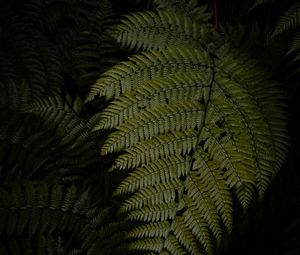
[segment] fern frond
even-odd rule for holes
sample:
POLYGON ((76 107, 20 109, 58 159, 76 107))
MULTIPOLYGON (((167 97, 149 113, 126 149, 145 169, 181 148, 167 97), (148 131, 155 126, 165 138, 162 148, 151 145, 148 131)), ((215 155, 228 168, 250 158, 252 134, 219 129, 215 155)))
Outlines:
MULTIPOLYGON (((66 181, 75 178, 82 178, 82 175, 87 175, 86 168, 95 169, 98 161, 95 135, 90 132, 97 121, 97 116, 94 117, 87 121, 79 117, 70 106, 65 103, 60 97, 49 97, 37 100, 30 104, 24 99, 13 98, 13 93, 11 101, 9 96, 2 102, 4 105, 0 112, 0 115, 3 120, 0 126, 0 165, 2 168, 2 180, 10 180, 16 178, 30 178, 37 179, 47 176, 52 179, 55 174, 66 181)), ((19 96, 26 97, 26 94, 19 96)))
POLYGON ((163 158, 154 162, 146 165, 144 168, 139 168, 134 172, 129 175, 129 177, 124 180, 118 187, 115 193, 116 195, 119 194, 133 193, 135 191, 147 186, 153 186, 158 183, 163 183, 168 182, 176 178, 179 178, 186 175, 189 169, 189 163, 190 159, 181 157, 180 154, 172 157, 167 158, 163 158))
POLYGON ((212 32, 212 28, 209 24, 203 25, 205 29, 189 18, 187 16, 172 12, 158 10, 157 14, 152 11, 136 13, 135 14, 126 16, 127 20, 123 19, 123 24, 119 25, 115 28, 116 40, 130 49, 144 50, 155 49, 164 49, 168 44, 168 47, 181 46, 181 47, 188 46, 192 46, 196 48, 206 47, 207 46, 203 43, 209 39, 209 32, 212 32))
MULTIPOLYGON (((101 210, 92 207, 86 191, 81 193, 73 186, 67 189, 60 185, 56 184, 51 187, 47 184, 43 182, 35 183, 27 182, 21 185, 16 183, 11 186, 2 185, 0 199, 1 239, 0 243, 1 249, 6 250, 7 254, 19 254, 11 250, 12 247, 18 250, 24 254, 28 254, 24 247, 28 247, 32 254, 44 254, 51 251, 56 254, 54 251, 61 250, 58 246, 69 241, 77 242, 78 250, 69 251, 67 254, 85 253, 92 254, 101 254, 105 252, 113 255, 112 250, 124 242, 124 229, 125 225, 119 222, 109 223, 106 222, 109 217, 110 209, 108 208, 101 210), (91 239, 94 243, 86 247, 86 245, 91 239), (112 235, 116 236, 113 240, 109 237, 112 235), (73 231, 73 237, 69 239, 72 235, 73 231), (120 238, 116 238, 117 234, 120 238)), ((58 254, 65 254, 63 250, 58 254)))
POLYGON ((115 168, 120 169, 136 168, 141 165, 144 165, 157 160, 162 157, 173 156, 177 154, 181 154, 185 155, 192 151, 192 150, 196 148, 197 140, 197 133, 193 130, 189 130, 182 132, 170 132, 166 134, 162 135, 156 135, 154 139, 149 139, 145 141, 137 143, 133 148, 129 148, 125 150, 123 154, 116 158, 115 163, 115 168))
POLYGON ((231 196, 229 187, 226 183, 225 177, 220 169, 218 164, 209 158, 207 153, 198 151, 195 156, 195 161, 193 171, 201 170, 198 175, 194 175, 194 178, 200 182, 206 188, 206 192, 210 191, 210 196, 212 200, 216 206, 220 214, 225 225, 230 232, 233 225, 233 221, 232 217, 233 213, 233 204, 231 196))
POLYGON ((298 28, 300 23, 300 7, 299 3, 297 3, 292 6, 278 19, 275 30, 274 31, 271 36, 271 38, 272 38, 284 32, 289 31, 293 29, 298 28))
POLYGON ((10 80, 3 80, 0 84, 0 107, 3 111, 4 109, 9 110, 22 110, 32 99, 32 92, 27 82, 24 81, 19 84, 14 81, 13 79, 8 79, 10 80))
POLYGON ((25 179, 33 173, 37 173, 39 169, 44 171, 38 173, 38 175, 47 173, 51 169, 53 169, 55 163, 50 161, 47 167, 43 166, 50 158, 54 157, 55 152, 53 151, 54 145, 58 143, 58 141, 49 130, 46 130, 40 121, 32 116, 29 115, 6 111, 0 111, 0 115, 3 120, 0 126, 0 164, 3 171, 1 181, 6 180, 11 180, 17 177, 23 176, 25 179))
POLYGON ((186 73, 176 73, 173 78, 172 76, 161 79, 153 79, 140 86, 134 93, 131 92, 125 93, 103 110, 100 116, 100 123, 94 129, 109 129, 117 127, 128 119, 136 116, 140 110, 150 107, 162 105, 166 103, 166 98, 168 99, 168 103, 176 102, 179 98, 182 100, 187 100, 191 99, 200 100, 208 97, 209 89, 207 85, 212 75, 208 68, 207 76, 200 75, 198 71, 186 73), (204 89, 206 85, 207 90, 204 89))
POLYGON ((157 222, 149 223, 150 228, 146 225, 144 225, 137 227, 129 232, 128 236, 130 237, 128 238, 137 238, 154 237, 156 236, 163 237, 163 236, 168 229, 169 225, 170 224, 166 221, 159 221, 161 222, 157 222))
POLYGON ((122 44, 148 50, 132 57, 104 73, 92 87, 87 102, 99 94, 112 101, 103 112, 96 130, 107 129, 111 131, 101 148, 101 155, 118 153, 112 170, 126 170, 128 174, 115 190, 115 195, 122 195, 124 199, 119 212, 138 225, 132 231, 135 238, 128 245, 135 252, 147 251, 157 254, 212 254, 225 236, 231 232, 233 225, 233 201, 237 201, 246 210, 256 193, 262 198, 271 181, 282 165, 287 152, 288 142, 285 112, 281 93, 276 83, 270 80, 270 75, 256 67, 257 63, 231 49, 227 44, 217 50, 193 44, 192 40, 178 36, 183 31, 192 36, 194 29, 209 31, 209 27, 191 21, 176 12, 169 14, 160 11, 134 14, 127 19, 128 26, 120 31, 122 44), (170 38, 175 41, 172 48, 167 47, 169 40, 161 40, 159 47, 153 47, 137 24, 143 23, 146 29, 159 38, 165 31, 151 30, 158 21, 162 27, 170 23, 170 38), (157 231, 158 226, 162 226, 166 232, 157 231), (129 30, 130 36, 123 37, 129 30))
MULTIPOLYGON (((61 91, 61 87, 63 83, 62 67, 56 50, 46 41, 44 37, 34 36, 29 39, 24 35, 21 34, 20 38, 15 38, 12 45, 7 49, 9 65, 7 67, 11 66, 12 77, 16 83, 26 82, 29 85, 33 98, 38 98, 42 96, 46 93, 53 94, 57 94, 61 91), (12 49, 19 54, 13 53, 12 49)), ((4 77, 8 75, 5 73, 4 77)))
POLYGON ((258 6, 269 3, 269 4, 275 1, 276 0, 254 0, 253 4, 251 8, 248 10, 250 11, 257 7, 258 6))
POLYGON ((167 1, 160 0, 154 0, 154 4, 157 8, 167 10, 173 10, 171 11, 182 13, 189 17, 193 18, 195 20, 200 23, 205 23, 210 19, 212 15, 206 11, 206 6, 198 6, 198 1, 196 0, 186 0, 182 1, 176 0, 165 0, 167 1))
POLYGON ((61 150, 64 151, 64 156, 57 163, 62 168, 66 167, 69 168, 73 168, 74 173, 80 174, 80 169, 83 169, 87 167, 93 167, 97 161, 98 163, 97 156, 96 143, 94 134, 90 132, 94 127, 94 126, 97 121, 97 116, 96 116, 88 121, 78 116, 78 114, 75 110, 72 105, 68 105, 61 97, 55 96, 49 96, 51 97, 42 98, 35 101, 26 107, 26 112, 32 113, 40 119, 49 127, 54 130, 56 136, 60 138, 60 142, 61 150))
MULTIPOLYGON (((120 213, 132 210, 142 209, 147 209, 147 204, 155 205, 154 206, 166 203, 175 203, 176 190, 182 188, 182 184, 178 178, 174 178, 174 179, 167 183, 157 184, 154 186, 148 186, 139 190, 122 205, 120 209, 120 213)), ((149 220, 154 221, 154 218, 149 220)))
POLYGON ((171 131, 177 131, 186 130, 194 128, 199 128, 203 125, 202 120, 204 116, 204 112, 202 106, 194 101, 187 102, 176 103, 175 105, 167 105, 163 107, 152 108, 152 110, 148 110, 142 111, 138 118, 134 118, 118 127, 118 131, 110 135, 102 149, 101 154, 104 155, 111 152, 118 151, 126 147, 130 147, 138 142, 151 138, 158 134, 162 134, 171 131))
POLYGON ((134 89, 142 84, 150 78, 153 79, 163 76, 168 77, 170 73, 183 72, 194 68, 196 71, 199 67, 208 70, 212 65, 208 52, 202 51, 202 52, 192 48, 169 48, 161 52, 155 51, 145 52, 141 54, 130 57, 130 61, 123 62, 104 73, 100 79, 92 87, 86 101, 87 102, 93 99, 96 95, 104 96, 108 99, 117 96, 134 89))
POLYGON ((117 56, 118 55, 118 51, 110 35, 111 26, 114 22, 114 16, 115 14, 110 1, 103 1, 99 2, 95 1, 91 1, 88 3, 81 3, 83 8, 80 8, 82 23, 87 24, 79 29, 79 37, 76 41, 72 62, 75 62, 75 73, 73 75, 78 82, 80 87, 80 90, 86 93, 90 86, 92 84, 96 81, 99 75, 119 60, 117 56))
POLYGON ((300 47, 300 32, 296 32, 293 38, 292 42, 290 46, 289 51, 287 54, 287 55, 293 53, 293 52, 298 53, 299 53, 300 47))

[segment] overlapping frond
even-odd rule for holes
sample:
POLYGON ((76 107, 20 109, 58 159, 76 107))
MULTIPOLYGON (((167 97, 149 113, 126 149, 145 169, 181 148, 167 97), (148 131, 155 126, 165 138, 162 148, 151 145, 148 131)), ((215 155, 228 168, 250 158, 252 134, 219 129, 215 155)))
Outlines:
POLYGON ((188 73, 182 72, 178 72, 174 74, 174 78, 170 75, 158 80, 154 78, 142 84, 133 94, 130 90, 118 97, 118 100, 113 101, 110 105, 101 112, 101 119, 99 123, 96 127, 96 129, 110 128, 114 128, 124 122, 129 118, 134 118, 140 109, 146 109, 149 107, 164 105, 167 97, 169 103, 176 102, 180 99, 188 101, 192 98, 200 98, 203 96, 208 97, 209 87, 204 87, 212 74, 208 68, 206 75, 200 75, 197 71, 188 73), (201 95, 201 93, 205 93, 205 95, 201 95))
POLYGON ((98 75, 109 66, 116 58, 113 54, 117 51, 108 33, 104 32, 113 21, 113 13, 111 3, 107 1, 80 1, 76 0, 48 1, 30 0, 22 3, 22 8, 18 11, 14 10, 13 4, 8 1, 1 1, 1 25, 0 32, 1 36, 0 63, 1 80, 13 79, 17 84, 25 80, 32 90, 33 98, 38 98, 47 94, 59 94, 69 86, 74 93, 85 94, 87 90, 86 86, 95 81, 98 75), (64 85, 65 79, 69 76, 77 80, 64 85))
POLYGON ((1 223, 0 234, 0 248, 3 254, 101 254, 116 254, 113 249, 117 249, 122 244, 124 236, 124 224, 118 222, 108 223, 111 208, 98 209, 93 208, 89 200, 89 196, 87 191, 81 192, 74 186, 67 188, 57 184, 49 185, 43 182, 35 183, 27 182, 23 184, 2 185, 0 194, 0 219, 1 223), (73 249, 68 249, 72 242, 73 249), (114 235, 114 239, 109 238, 114 235))
MULTIPOLYGON (((270 38, 274 40, 275 37, 280 35, 284 33, 287 33, 293 35, 293 37, 286 52, 285 57, 288 56, 292 58, 288 61, 288 65, 292 65, 299 61, 300 57, 299 58, 300 54, 299 48, 300 42, 299 30, 300 26, 300 4, 297 2, 294 4, 283 13, 283 15, 278 18, 276 26, 270 38)), ((297 67, 293 69, 292 70, 291 76, 295 75, 296 74, 300 71, 297 67)))
POLYGON ((76 104, 69 104, 60 97, 58 96, 52 96, 36 100, 25 108, 24 111, 33 114, 41 120, 43 124, 47 126, 55 135, 59 140, 59 144, 56 145, 56 155, 61 155, 56 160, 56 166, 59 166, 62 177, 67 179, 73 176, 78 176, 85 174, 83 169, 94 167, 97 162, 98 162, 95 135, 91 131, 97 121, 97 115, 88 121, 78 116, 76 104))
MULTIPOLYGON (((107 202, 108 190, 103 175, 103 170, 99 168, 99 155, 96 145, 97 141, 95 133, 91 133, 97 120, 97 116, 93 117, 82 108, 81 96, 84 92, 78 77, 73 74, 90 75, 91 70, 83 67, 74 68, 78 62, 88 62, 87 58, 75 57, 74 50, 78 45, 78 41, 87 38, 86 34, 90 34, 89 40, 90 48, 97 49, 97 58, 101 57, 102 49, 109 48, 106 54, 111 54, 113 45, 105 41, 105 47, 98 41, 98 47, 94 45, 96 39, 92 37, 104 28, 99 25, 108 26, 111 22, 112 11, 109 1, 80 1, 76 0, 48 1, 30 0, 21 2, 1 1, 0 6, 0 131, 0 174, 1 194, 9 200, 13 200, 11 196, 18 196, 12 191, 19 189, 19 200, 24 203, 18 207, 14 204, 4 208, 6 202, 0 201, 1 227, 0 254, 115 254, 126 253, 126 245, 123 241, 124 237, 122 226, 115 218, 111 219, 112 210, 99 208, 107 202), (65 186, 75 183, 84 190, 90 188, 91 192, 81 197, 72 189, 65 190, 65 186), (103 195, 102 200, 89 202, 89 211, 81 212, 87 206, 79 200, 94 199, 95 194, 103 195), (47 191, 52 192, 45 206, 37 204, 38 196, 47 195, 47 191), (5 190, 14 181, 19 181, 23 185, 16 185, 5 190), (50 183, 58 183, 65 185, 51 188, 50 183), (24 184, 29 180, 37 181, 34 185, 24 184), (48 186, 43 190, 37 191, 39 185, 48 186), (71 200, 62 205, 60 199, 71 200)), ((102 58, 94 69, 105 67, 102 58)), ((96 70, 98 75, 102 70, 96 70)))
POLYGON ((192 69, 198 70, 199 68, 211 73, 212 62, 207 52, 191 48, 178 48, 169 48, 162 52, 156 51, 145 52, 138 55, 133 55, 130 60, 118 65, 104 73, 101 78, 101 83, 97 81, 92 87, 86 101, 92 100, 97 95, 105 96, 108 99, 114 96, 119 96, 126 92, 142 85, 145 81, 152 80, 156 78, 167 77, 178 72, 182 73, 192 69))
POLYGON ((249 9, 251 10, 258 6, 269 3, 269 4, 275 1, 276 0, 254 0, 253 3, 252 7, 249 9))
POLYGON ((20 82, 21 83, 17 83, 12 79, 6 79, 8 80, 4 80, 0 81, 0 109, 3 110, 20 110, 24 108, 32 99, 32 92, 30 87, 26 81, 20 82))
POLYGON ((115 64, 118 60, 117 53, 118 51, 115 44, 110 36, 110 28, 114 21, 114 13, 111 2, 106 0, 107 1, 91 1, 88 3, 82 3, 84 8, 80 8, 81 13, 81 17, 84 21, 85 26, 79 28, 79 35, 74 49, 74 53, 75 71, 74 76, 78 82, 81 89, 86 93, 91 84, 93 84, 101 73, 113 64, 115 64))
POLYGON ((300 32, 296 32, 293 39, 290 49, 291 52, 294 52, 300 49, 300 32))
MULTIPOLYGON (((120 42, 127 47, 131 49, 158 49, 166 47, 166 45, 171 46, 184 46, 189 45, 197 48, 205 45, 208 40, 210 35, 213 31, 212 26, 206 23, 201 28, 200 24, 185 15, 171 11, 161 10, 157 10, 157 13, 149 11, 150 12, 141 12, 134 15, 127 15, 120 25, 116 26, 115 30, 117 42, 120 42)), ((200 15, 201 18, 204 15, 200 15)))
POLYGON ((70 181, 78 180, 88 174, 86 169, 94 170, 97 166, 97 162, 99 162, 95 136, 91 131, 97 121, 97 116, 87 120, 80 117, 76 111, 75 103, 70 105, 59 96, 51 96, 41 99, 32 102, 31 91, 25 82, 18 85, 11 81, 1 83, 0 92, 1 92, 0 115, 2 121, 0 125, 0 157, 1 177, 0 182, 12 180, 16 178, 33 179, 37 180, 46 177, 70 181))
POLYGON ((211 18, 211 14, 206 11, 206 7, 204 6, 198 6, 198 1, 196 0, 186 0, 182 1, 178 0, 165 0, 167 1, 161 0, 154 0, 154 4, 157 8, 162 9, 173 10, 171 11, 182 13, 189 17, 190 17, 197 21, 202 23, 206 22, 211 18))
POLYGON ((130 232, 131 241, 128 247, 135 251, 146 251, 152 254, 212 254, 216 247, 231 230, 233 225, 233 202, 235 196, 244 209, 248 207, 256 191, 261 199, 272 179, 281 166, 286 155, 288 140, 286 128, 285 113, 281 94, 276 83, 269 79, 269 75, 256 67, 256 63, 230 49, 226 45, 217 50, 213 47, 202 47, 203 37, 197 35, 206 33, 210 28, 175 12, 158 11, 133 14, 118 27, 116 37, 123 46, 148 50, 135 55, 104 73, 92 87, 87 102, 98 95, 104 96, 111 101, 100 116, 99 125, 94 129, 99 130, 107 129, 112 130, 101 148, 102 155, 118 152, 113 169, 126 170, 129 174, 117 187, 114 195, 126 195, 119 212, 131 220, 140 224, 130 232))
POLYGON ((300 21, 300 4, 298 3, 297 3, 292 6, 279 18, 277 22, 276 27, 272 35, 272 37, 274 37, 284 32, 286 32, 299 27, 300 21))
POLYGON ((5 66, 3 77, 8 79, 12 79, 17 83, 26 82, 30 87, 33 98, 38 98, 46 93, 53 94, 60 92, 63 81, 63 78, 61 70, 61 63, 59 62, 59 58, 56 51, 52 46, 48 44, 45 38, 36 36, 30 38, 27 38, 21 34, 18 38, 10 38, 13 42, 8 41, 7 44, 8 49, 3 48, 4 53, 3 54, 5 58, 0 64, 5 66), (7 71, 11 73, 8 77, 7 71), (17 54, 10 51, 14 50, 17 54))

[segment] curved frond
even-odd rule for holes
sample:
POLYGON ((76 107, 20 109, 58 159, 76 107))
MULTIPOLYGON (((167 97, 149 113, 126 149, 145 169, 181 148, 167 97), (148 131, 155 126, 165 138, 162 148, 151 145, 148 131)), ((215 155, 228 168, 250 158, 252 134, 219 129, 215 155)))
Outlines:
POLYGON ((12 180, 16 178, 34 179, 37 180, 44 177, 53 178, 59 178, 65 181, 74 181, 79 179, 88 174, 86 170, 88 168, 91 170, 95 169, 97 162, 99 162, 95 136, 91 131, 97 121, 97 117, 94 117, 87 121, 77 115, 74 110, 59 97, 47 97, 42 99, 36 100, 29 104, 26 101, 26 94, 19 95, 13 90, 13 84, 6 83, 12 87, 8 92, 6 99, 1 102, 3 108, 0 111, 0 115, 3 120, 0 125, 0 164, 2 171, 1 182, 12 180))
POLYGON ((287 152, 288 140, 285 111, 281 94, 277 84, 271 80, 269 74, 256 67, 257 63, 231 49, 226 44, 217 50, 201 46, 201 31, 210 33, 208 27, 175 12, 158 11, 134 14, 126 18, 119 31, 120 41, 124 46, 141 48, 147 51, 135 55, 104 73, 92 87, 87 102, 98 95, 105 96, 110 102, 100 116, 100 121, 95 130, 107 129, 111 131, 101 148, 102 155, 118 153, 112 170, 125 170, 128 174, 115 190, 115 195, 121 195, 124 199, 119 212, 137 225, 130 233, 132 240, 129 244, 129 249, 137 252, 146 251, 152 254, 212 254, 225 236, 231 232, 233 224, 233 201, 238 201, 246 210, 256 193, 262 198, 271 181, 282 165, 287 152), (168 37, 162 39, 168 26, 168 37), (169 47, 170 40, 174 43, 169 47), (164 231, 157 229, 161 226, 164 231))
POLYGON ((173 156, 179 154, 187 154, 196 148, 197 140, 197 132, 193 129, 182 132, 175 131, 160 135, 156 135, 154 138, 146 140, 142 142, 138 142, 134 147, 126 149, 123 154, 117 157, 115 161, 115 168, 120 169, 136 168, 137 166, 144 165, 157 160, 163 157, 173 156))
POLYGON ((184 15, 170 11, 162 10, 157 10, 157 13, 149 11, 147 12, 141 12, 126 16, 121 25, 116 26, 115 31, 117 41, 123 45, 131 49, 140 49, 144 50, 155 49, 164 49, 168 44, 168 47, 177 46, 192 46, 196 48, 206 47, 205 41, 207 42, 211 33, 214 33, 211 25, 207 23, 202 27, 196 22, 184 15))
POLYGON ((300 5, 298 2, 291 7, 278 19, 275 30, 274 31, 271 36, 272 37, 274 37, 284 32, 289 31, 293 29, 298 28, 300 23, 300 5))
POLYGON ((95 129, 99 129, 114 128, 126 121, 127 119, 135 117, 138 113, 140 109, 145 109, 149 107, 163 105, 166 103, 166 97, 169 103, 175 102, 179 100, 189 100, 191 99, 200 100, 208 97, 209 87, 207 86, 208 82, 212 75, 211 70, 207 69, 206 75, 201 75, 198 71, 186 73, 184 72, 174 74, 174 77, 170 76, 165 78, 153 79, 140 86, 133 93, 130 91, 118 97, 118 100, 112 101, 112 103, 102 111, 100 116, 101 120, 95 129))
MULTIPOLYGON (((77 175, 86 174, 80 170, 89 167, 94 167, 96 162, 98 162, 97 155, 95 136, 91 131, 94 127, 97 121, 97 116, 96 116, 88 121, 80 117, 77 112, 76 107, 70 105, 59 96, 50 96, 52 97, 47 97, 36 100, 25 108, 26 112, 31 113, 38 117, 42 122, 55 132, 55 135, 60 139, 59 146, 55 146, 65 153, 64 154, 59 161, 58 158, 56 164, 61 164, 62 169, 66 167, 71 170, 66 172, 68 176, 73 172, 77 175)), ((62 175, 64 175, 64 171, 62 171, 62 175)))
POLYGON ((154 0, 154 4, 157 8, 161 9, 172 10, 172 11, 182 13, 189 17, 193 18, 193 19, 198 21, 200 23, 204 23, 208 21, 211 17, 212 15, 206 11, 206 6, 198 6, 198 1, 196 0, 182 0, 184 1, 176 0, 154 0))
POLYGON ((20 83, 16 83, 13 79, 10 79, 6 80, 0 81, 0 109, 4 110, 22 110, 32 99, 32 91, 30 87, 27 82, 24 81, 20 83))
POLYGON ((79 10, 81 14, 80 17, 82 23, 86 24, 84 27, 80 26, 78 37, 74 46, 74 53, 71 60, 75 65, 73 75, 80 87, 80 90, 87 93, 90 86, 97 80, 98 76, 111 66, 112 64, 116 64, 119 60, 118 54, 119 52, 115 44, 110 35, 111 26, 114 22, 114 18, 115 14, 112 5, 111 1, 106 0, 104 1, 90 1, 87 3, 81 3, 82 6, 79 10))
POLYGON ((119 222, 109 223, 105 222, 109 219, 110 208, 105 208, 101 210, 95 210, 90 203, 87 192, 80 192, 73 186, 66 189, 62 186, 57 184, 51 186, 43 182, 35 183, 31 182, 27 182, 21 185, 16 183, 10 186, 2 185, 0 195, 0 216, 1 225, 0 234, 1 238, 0 245, 2 251, 6 251, 6 254, 17 254, 16 249, 22 254, 47 254, 66 254, 82 254, 86 253, 91 254, 116 254, 111 252, 124 242, 124 233, 125 225, 119 222), (73 242, 72 246, 78 248, 67 252, 63 246, 59 252, 58 247, 67 242, 73 242), (116 238, 110 239, 111 235, 116 238), (89 246, 85 244, 92 242, 89 246))
POLYGON ((207 52, 191 48, 184 48, 178 47, 176 48, 169 48, 161 52, 157 51, 144 52, 138 55, 134 55, 130 57, 130 61, 125 61, 104 73, 101 77, 92 87, 86 101, 91 101, 96 95, 104 96, 108 99, 117 96, 141 86, 145 82, 150 79, 165 77, 169 77, 170 74, 178 72, 185 72, 191 69, 197 70, 202 68, 210 73, 212 62, 207 52))
POLYGON ((293 39, 292 43, 290 47, 290 52, 292 52, 299 51, 300 49, 300 32, 296 32, 293 39))
POLYGON ((152 110, 144 110, 137 118, 133 118, 127 122, 119 126, 118 132, 115 132, 110 135, 107 140, 101 151, 102 156, 115 151, 119 151, 126 147, 130 147, 139 141, 147 140, 159 134, 167 133, 170 131, 176 131, 187 130, 193 128, 200 128, 203 124, 202 120, 204 116, 203 108, 201 104, 197 104, 195 101, 188 102, 183 102, 172 105, 167 105, 164 107, 153 107, 152 110))
POLYGON ((251 10, 257 7, 258 6, 265 4, 270 4, 276 0, 254 0, 253 3, 252 7, 249 9, 251 10))

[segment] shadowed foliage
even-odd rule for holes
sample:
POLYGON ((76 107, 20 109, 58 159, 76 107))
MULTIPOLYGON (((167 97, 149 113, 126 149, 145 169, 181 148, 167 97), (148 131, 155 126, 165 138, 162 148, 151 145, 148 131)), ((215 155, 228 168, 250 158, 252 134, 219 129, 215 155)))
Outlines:
POLYGON ((0 254, 197 254, 256 254, 277 254, 297 254, 299 247, 298 217, 295 212, 290 218, 280 207, 297 212, 299 192, 297 188, 299 176, 291 171, 297 149, 297 123, 289 127, 290 123, 296 122, 295 94, 299 71, 298 62, 299 5, 292 0, 286 2, 253 0, 244 1, 168 0, 110 1, 82 0, 0 0, 0 254), (281 234, 280 242, 272 233, 272 222, 289 218, 285 224, 276 224, 281 234), (260 253, 255 250, 265 235, 269 238, 260 253), (282 196, 295 196, 294 201, 285 200, 282 196), (272 209, 278 212, 271 218, 272 209), (280 248, 271 248, 273 242, 280 248))

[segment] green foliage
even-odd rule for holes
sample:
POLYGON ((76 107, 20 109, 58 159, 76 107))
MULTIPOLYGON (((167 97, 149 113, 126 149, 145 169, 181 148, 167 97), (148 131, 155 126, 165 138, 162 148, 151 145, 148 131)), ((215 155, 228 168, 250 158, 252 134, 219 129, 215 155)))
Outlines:
POLYGON ((1 177, 8 181, 17 177, 26 179, 31 178, 59 178, 65 181, 74 181, 84 175, 85 168, 94 168, 99 161, 97 155, 97 149, 95 141, 95 135, 90 132, 94 125, 97 118, 94 117, 87 121, 82 118, 64 101, 58 96, 50 96, 46 98, 31 101, 31 92, 25 82, 18 86, 12 81, 2 84, 1 90, 1 102, 0 115, 3 120, 0 125, 1 135, 0 154, 1 160, 0 165, 4 174, 1 177))
POLYGON ((296 3, 296 4, 292 6, 285 12, 283 16, 282 16, 278 19, 277 24, 275 30, 272 35, 272 37, 276 36, 282 33, 299 27, 300 17, 300 7, 299 3, 296 3))
POLYGON ((254 0, 254 2, 250 10, 251 10, 258 6, 265 4, 274 2, 276 0, 254 0))
POLYGON ((154 0, 154 4, 156 8, 163 9, 171 10, 175 12, 184 13, 185 15, 190 17, 200 22, 209 20, 211 17, 210 13, 206 12, 206 6, 198 6, 198 1, 196 0, 184 0, 186 1, 170 0, 165 1, 161 0, 154 0))
POLYGON ((110 213, 110 208, 98 209, 92 207, 89 200, 89 196, 87 191, 81 193, 73 186, 66 189, 62 186, 57 184, 48 185, 43 182, 34 183, 32 182, 27 182, 23 184, 14 183, 7 185, 1 185, 0 199, 1 203, 0 212, 1 225, 0 234, 1 238, 0 245, 0 249, 3 254, 110 254, 114 254, 121 244, 122 238, 125 234, 124 229, 124 224, 116 222, 109 224, 105 222, 110 213), (77 247, 70 249, 70 247, 77 247))
MULTIPOLYGON (((79 65, 82 61, 86 61, 86 56, 73 54, 75 48, 80 52, 87 51, 94 45, 81 49, 83 33, 100 33, 111 23, 112 9, 108 2, 97 3, 93 1, 45 1, 25 1, 19 10, 13 8, 14 2, 1 1, 0 96, 0 216, 0 254, 117 254, 126 254, 125 231, 127 224, 114 217, 114 209, 107 202, 108 191, 104 185, 104 172, 99 167, 100 160, 97 147, 98 135, 91 132, 97 120, 97 116, 89 116, 82 104, 82 98, 86 84, 82 82, 81 75, 91 76, 91 70, 79 65), (93 199, 100 194, 102 196, 100 200, 93 199), (95 11, 89 16, 91 6, 95 11), (74 82, 75 74, 80 76, 74 82), (95 183, 100 186, 94 189, 95 183)), ((99 53, 93 55, 98 59, 107 53, 99 40, 99 53)), ((106 62, 104 60, 100 63, 103 69, 106 62)), ((112 43, 109 49, 113 49, 112 43)), ((98 68, 99 64, 92 68, 98 68)))
MULTIPOLYGON (((293 35, 293 39, 289 43, 289 47, 285 55, 285 56, 292 55, 292 59, 289 61, 289 65, 293 64, 294 63, 300 59, 300 53, 299 49, 300 41, 300 34, 299 30, 300 26, 300 4, 297 2, 288 8, 283 14, 283 15, 278 18, 275 29, 274 30, 270 37, 271 40, 275 40, 275 38, 284 33, 289 33, 293 35)), ((297 70, 294 70, 293 74, 296 74, 300 72, 299 68, 295 69, 297 70)))
POLYGON ((101 149, 101 155, 118 152, 113 169, 128 170, 128 175, 116 189, 115 195, 126 195, 119 212, 139 225, 133 229, 133 239, 129 246, 130 250, 155 252, 161 254, 212 254, 223 238, 231 232, 233 225, 233 193, 244 209, 248 207, 256 191, 261 199, 271 181, 284 162, 288 141, 284 108, 282 103, 283 99, 276 83, 270 79, 267 73, 256 67, 256 63, 226 46, 217 49, 212 43, 212 29, 210 25, 195 21, 183 15, 168 11, 161 10, 157 12, 143 12, 127 16, 123 23, 115 28, 118 42, 132 49, 142 49, 143 53, 138 53, 104 73, 92 87, 87 100, 91 100, 97 95, 104 96, 111 101, 100 115, 100 121, 96 129, 112 129, 101 149), (205 42, 210 43, 209 48, 205 42))
MULTIPOLYGON (((127 9, 122 11, 118 1, 44 0, 2 1, 0 5, 0 254, 216 254, 224 254, 231 236, 239 227, 238 217, 263 199, 268 188, 285 161, 289 144, 285 100, 280 84, 252 57, 262 60, 264 35, 270 33, 269 24, 262 26, 259 20, 254 26, 237 18, 259 10, 258 6, 270 1, 246 1, 244 10, 234 16, 230 14, 240 6, 236 1, 230 8, 220 1, 173 0, 135 1, 128 0, 122 3, 127 9), (236 23, 226 24, 226 18, 230 16, 236 23), (146 9, 132 13, 125 10, 139 10, 146 9)), ((279 22, 274 36, 291 29, 298 29, 296 4, 279 22)), ((289 51, 298 51, 298 31, 289 51)))

